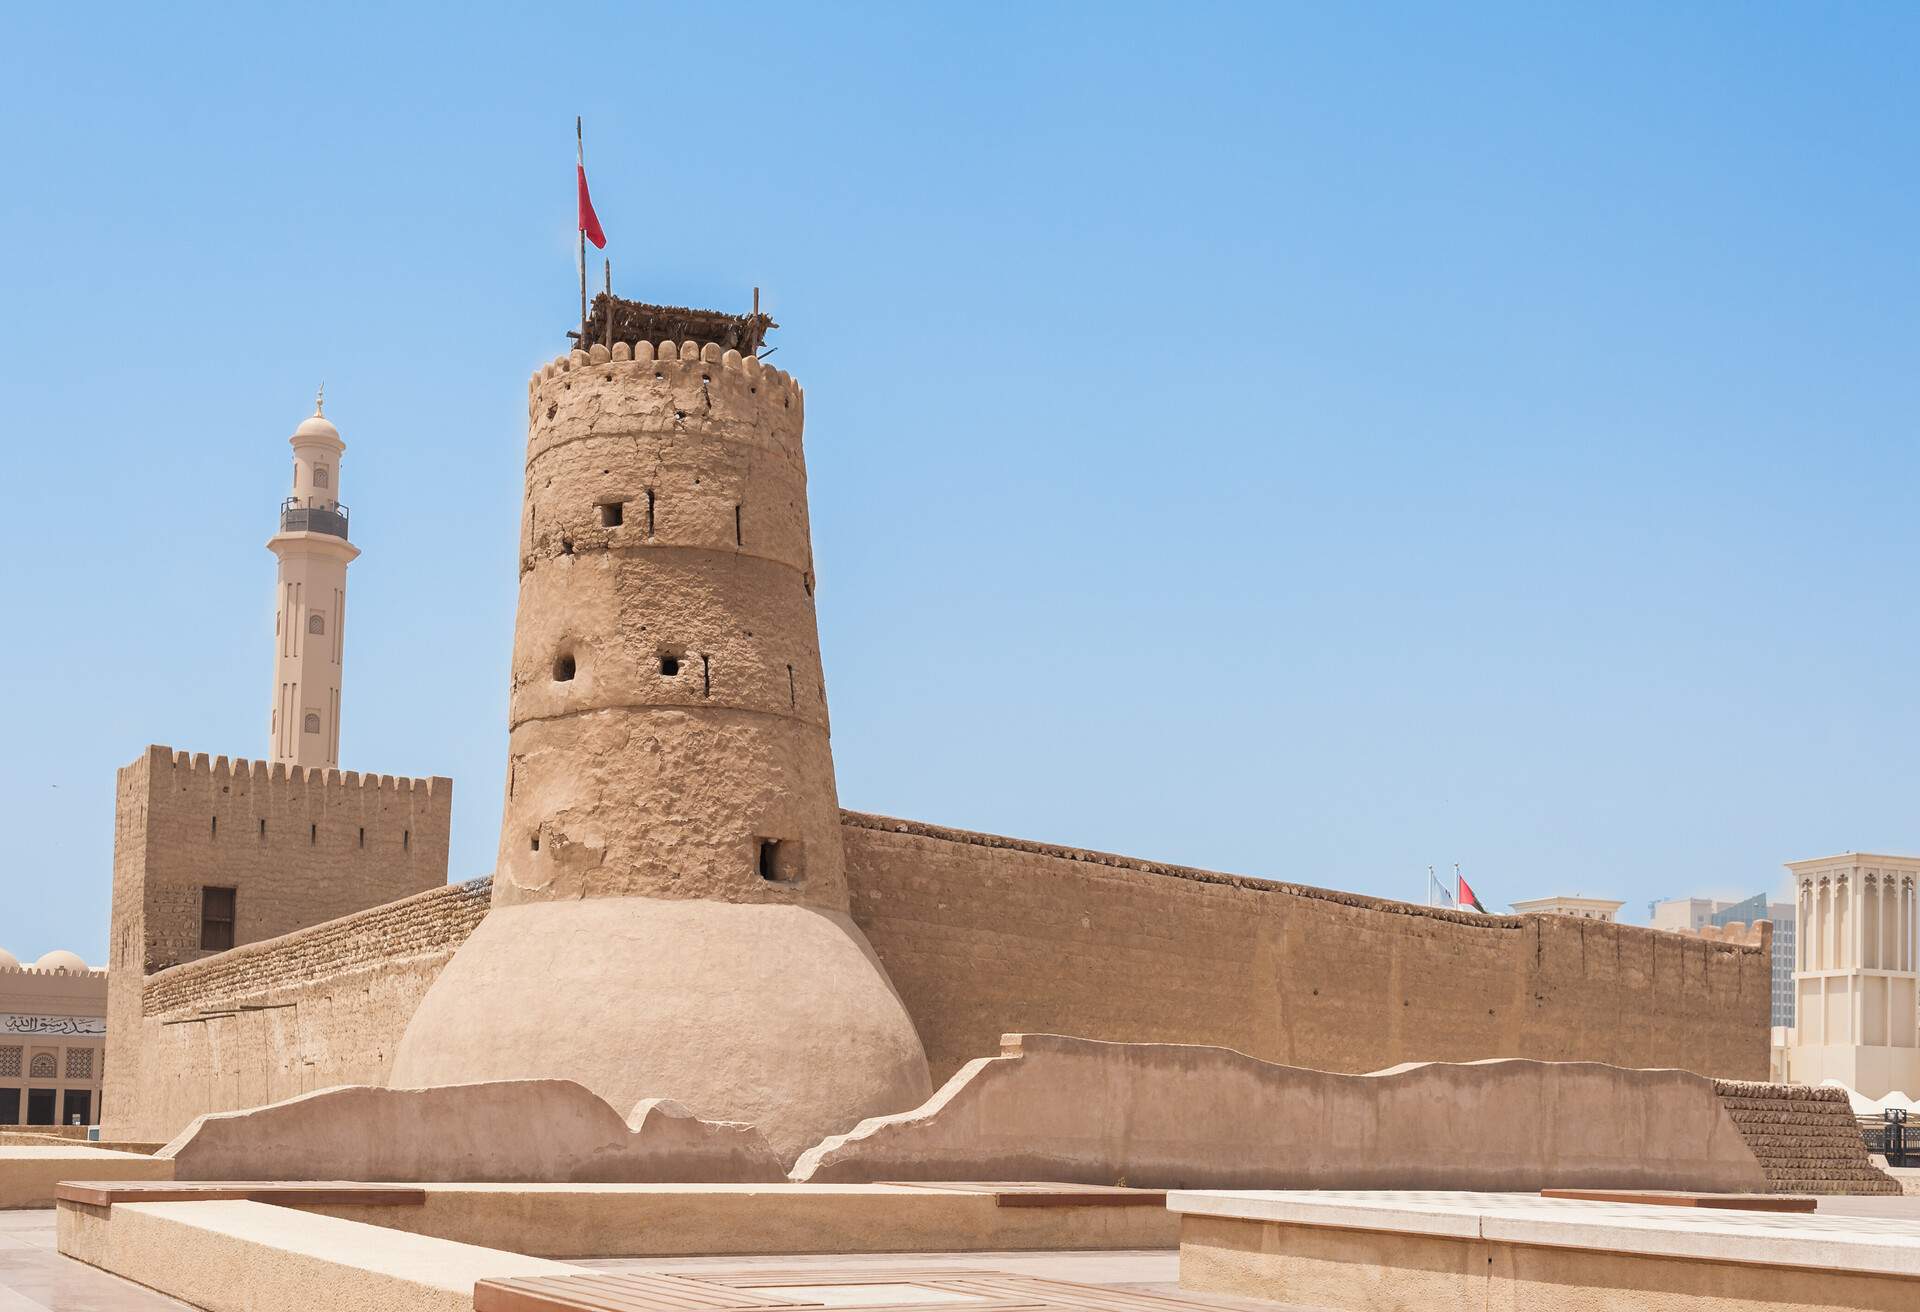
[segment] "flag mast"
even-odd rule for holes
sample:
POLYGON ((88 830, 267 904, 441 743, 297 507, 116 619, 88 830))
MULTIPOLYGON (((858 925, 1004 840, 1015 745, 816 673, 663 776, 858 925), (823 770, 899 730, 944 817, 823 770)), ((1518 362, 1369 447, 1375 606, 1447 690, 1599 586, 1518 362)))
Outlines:
MULTIPOLYGON (((587 304, 585 254, 586 236, 585 227, 582 223, 579 234, 579 276, 581 311, 581 325, 578 340, 580 349, 586 350, 587 304)), ((584 156, 582 118, 576 115, 577 168, 584 177, 584 156)))

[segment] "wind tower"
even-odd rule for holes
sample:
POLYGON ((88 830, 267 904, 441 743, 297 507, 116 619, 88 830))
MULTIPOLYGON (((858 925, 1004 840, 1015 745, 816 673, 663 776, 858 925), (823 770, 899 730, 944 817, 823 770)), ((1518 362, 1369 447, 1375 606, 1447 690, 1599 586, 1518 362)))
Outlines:
POLYGON ((910 1018, 864 936, 851 920, 817 630, 799 385, 755 356, 766 318, 637 304, 601 296, 578 349, 542 368, 531 380, 509 725, 509 769, 492 910, 435 981, 397 1049, 391 1084, 406 1088, 510 1078, 573 1078, 625 1112, 642 1098, 673 1098, 703 1117, 753 1121, 787 1157, 868 1117, 917 1107, 930 1093, 927 1060, 910 1018))
POLYGON ((343 636, 347 565, 360 553, 348 540, 348 508, 339 502, 340 458, 345 446, 335 426, 325 418, 323 388, 313 415, 302 422, 289 440, 294 453, 292 494, 281 503, 278 530, 267 544, 278 562, 274 695, 270 723, 270 761, 317 767, 338 767, 343 636))

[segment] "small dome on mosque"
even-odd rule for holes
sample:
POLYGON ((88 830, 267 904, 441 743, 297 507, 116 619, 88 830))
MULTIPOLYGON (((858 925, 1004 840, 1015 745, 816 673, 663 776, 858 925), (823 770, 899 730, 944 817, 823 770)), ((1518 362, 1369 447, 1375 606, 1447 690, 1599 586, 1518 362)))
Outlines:
POLYGON ((303 421, 295 431, 294 438, 317 438, 335 441, 341 440, 336 426, 324 417, 324 387, 316 394, 316 407, 314 415, 303 421))
POLYGON ((36 970, 63 970, 76 973, 86 973, 89 969, 87 964, 79 955, 67 950, 54 950, 45 954, 34 963, 36 970))
POLYGON ((18 959, 4 949, 0 949, 0 969, 17 969, 19 965, 18 959))

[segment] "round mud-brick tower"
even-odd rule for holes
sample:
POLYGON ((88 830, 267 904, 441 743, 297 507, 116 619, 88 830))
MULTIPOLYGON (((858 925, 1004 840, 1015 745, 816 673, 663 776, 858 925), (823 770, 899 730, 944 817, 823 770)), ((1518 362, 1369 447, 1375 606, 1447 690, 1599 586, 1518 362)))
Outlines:
POLYGON ((866 1117, 916 1107, 930 1092, 925 1056, 909 1018, 849 911, 817 628, 802 440, 803 394, 787 375, 718 345, 667 342, 595 347, 550 364, 532 378, 511 699, 508 783, 491 912, 431 987, 397 1051, 393 1084, 412 1087, 505 1078, 578 1079, 624 1111, 642 1098, 673 1097, 704 1117, 756 1122, 787 1158, 866 1117))
POLYGON ((661 343, 629 359, 589 359, 533 387, 520 558, 520 600, 513 661, 508 792, 494 892, 499 906, 536 899, 644 895, 848 908, 816 621, 802 445, 803 396, 784 374, 712 345, 661 343))

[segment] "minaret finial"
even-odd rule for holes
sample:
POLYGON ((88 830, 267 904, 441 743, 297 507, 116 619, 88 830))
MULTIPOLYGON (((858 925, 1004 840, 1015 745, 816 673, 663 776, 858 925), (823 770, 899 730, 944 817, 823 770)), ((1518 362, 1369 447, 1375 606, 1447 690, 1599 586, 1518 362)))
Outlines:
POLYGON ((316 393, 316 416, 323 416, 324 410, 324 383, 320 383, 316 393))

